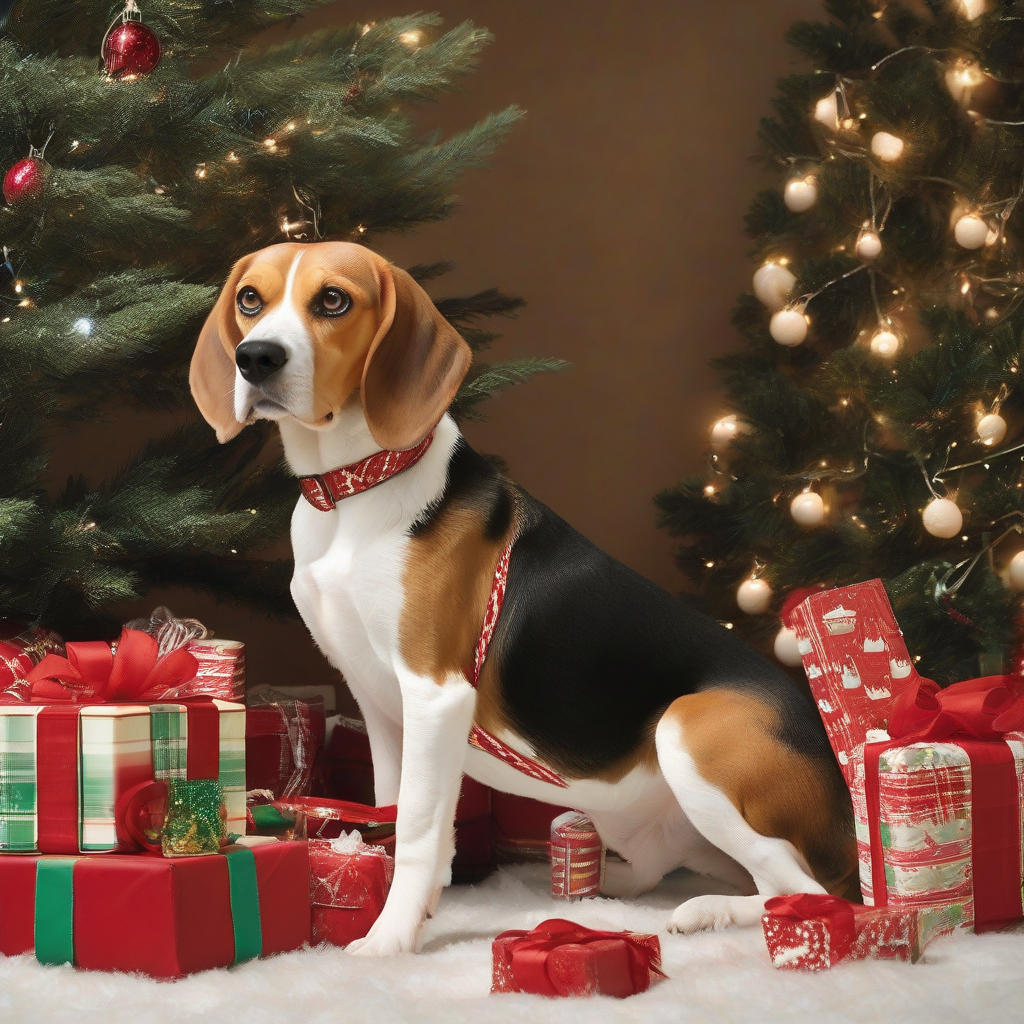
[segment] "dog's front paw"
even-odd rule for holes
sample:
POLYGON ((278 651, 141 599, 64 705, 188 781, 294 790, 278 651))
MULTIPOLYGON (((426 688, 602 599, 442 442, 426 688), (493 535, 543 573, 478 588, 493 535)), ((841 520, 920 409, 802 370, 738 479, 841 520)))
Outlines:
POLYGON ((669 931, 685 934, 692 934, 697 932, 722 930, 734 926, 749 926, 759 921, 764 911, 765 896, 704 895, 691 898, 675 909, 667 926, 669 931))
POLYGON ((363 956, 387 956, 415 952, 418 944, 420 925, 393 925, 382 915, 364 938, 355 940, 346 947, 346 951, 354 955, 363 956))

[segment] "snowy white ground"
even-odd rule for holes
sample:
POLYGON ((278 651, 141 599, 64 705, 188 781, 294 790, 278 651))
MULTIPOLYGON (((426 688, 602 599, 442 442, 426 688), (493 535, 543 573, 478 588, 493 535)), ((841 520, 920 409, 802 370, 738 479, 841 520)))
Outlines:
POLYGON ((0 1023, 5 1024, 148 1024, 199 1020, 232 1024, 328 1024, 403 1024, 407 1022, 515 1024, 697 1021, 929 1022, 1024 1021, 1024 932, 948 937, 933 943, 919 965, 862 961, 814 975, 772 969, 759 927, 682 938, 662 931, 671 909, 686 896, 706 891, 702 881, 682 872, 668 879, 653 893, 637 901, 592 900, 569 904, 550 898, 548 869, 541 864, 505 868, 479 886, 446 889, 438 916, 428 924, 423 954, 379 960, 350 957, 338 949, 308 950, 194 976, 176 983, 156 983, 145 978, 43 967, 27 956, 0 960, 0 1023), (564 916, 592 927, 656 932, 661 936, 667 980, 631 999, 564 1000, 522 995, 490 996, 490 940, 499 930, 531 927, 547 917, 564 916))

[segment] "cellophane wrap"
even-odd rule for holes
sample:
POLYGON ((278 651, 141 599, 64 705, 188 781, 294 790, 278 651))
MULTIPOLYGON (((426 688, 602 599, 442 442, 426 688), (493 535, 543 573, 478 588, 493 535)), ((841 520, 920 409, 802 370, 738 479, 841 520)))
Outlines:
POLYGON ((30 687, 26 680, 28 673, 48 653, 64 655, 64 646, 61 637, 54 631, 39 627, 29 627, 23 624, 1 621, 0 626, 0 697, 6 695, 11 699, 18 701, 28 700, 30 687))
POLYGON ((797 606, 788 618, 795 632, 808 682, 847 784, 852 785, 856 752, 869 731, 883 729, 900 696, 918 676, 880 579, 814 594, 797 606))
POLYGON ((867 959, 891 959, 914 963, 920 959, 925 948, 932 938, 951 931, 959 925, 959 916, 955 907, 931 908, 854 906, 856 936, 850 945, 837 943, 827 920, 811 917, 798 921, 764 914, 762 923, 769 955, 774 966, 781 969, 816 971, 827 969, 840 962, 867 959))
POLYGON ((365 936, 383 909, 394 876, 394 861, 382 847, 363 843, 359 831, 353 831, 333 840, 312 840, 309 844, 310 866, 310 899, 312 907, 312 942, 345 946, 356 939, 365 936))
MULTIPOLYGON (((968 928, 975 924, 972 873, 972 820, 971 767, 968 755, 955 741, 895 744, 881 754, 879 761, 879 802, 888 904, 893 907, 945 906, 956 923, 968 928)), ((870 832, 865 787, 864 758, 856 757, 852 791, 857 837, 861 888, 865 904, 874 905, 870 832)), ((1024 794, 1024 734, 1007 734, 1006 742, 1013 754, 1020 791, 1024 794)))
POLYGON ((568 899, 599 895, 604 873, 605 851, 601 839, 592 821, 585 815, 576 811, 568 811, 555 818, 551 823, 550 851, 551 861, 552 895, 559 898, 568 899))
POLYGON ((297 699, 268 687, 261 687, 250 692, 248 698, 250 713, 247 730, 248 752, 247 789, 270 789, 277 799, 289 799, 310 794, 325 735, 325 714, 323 698, 319 697, 297 699))

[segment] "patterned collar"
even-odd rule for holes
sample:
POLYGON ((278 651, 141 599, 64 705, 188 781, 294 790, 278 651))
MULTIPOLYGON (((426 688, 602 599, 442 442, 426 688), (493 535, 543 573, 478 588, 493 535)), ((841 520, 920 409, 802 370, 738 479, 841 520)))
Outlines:
POLYGON ((376 486, 417 463, 430 446, 434 435, 432 431, 415 446, 403 451, 381 450, 353 464, 320 474, 299 477, 302 494, 313 507, 325 513, 334 509, 338 501, 376 486))

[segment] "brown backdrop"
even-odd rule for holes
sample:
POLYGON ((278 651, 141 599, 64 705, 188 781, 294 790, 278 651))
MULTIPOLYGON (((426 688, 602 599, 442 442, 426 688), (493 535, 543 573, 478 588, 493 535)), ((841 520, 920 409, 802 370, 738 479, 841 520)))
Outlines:
MULTIPOLYGON (((521 484, 602 547, 671 591, 683 585, 671 559, 672 540, 654 526, 653 494, 701 467, 707 428, 721 407, 708 359, 736 344, 728 315, 735 297, 750 284, 741 217, 755 189, 772 180, 753 162, 758 118, 768 112, 775 77, 787 72, 792 56, 781 36, 795 18, 820 16, 821 0, 633 0, 623 3, 570 0, 436 0, 432 4, 451 24, 467 18, 495 33, 480 71, 466 80, 464 93, 423 109, 421 123, 451 131, 511 102, 528 112, 488 169, 471 173, 461 187, 461 207, 451 219, 404 238, 375 237, 373 246, 402 265, 450 258, 458 269, 432 286, 437 295, 463 294, 494 285, 525 297, 529 304, 493 350, 496 357, 548 354, 572 361, 570 371, 515 388, 486 406, 488 422, 466 427, 472 445, 502 455, 521 484)), ((145 606, 167 599, 179 613, 198 614, 221 634, 247 641, 251 681, 325 683, 337 678, 298 625, 268 624, 188 594, 157 594, 145 606)), ((128 412, 106 427, 84 429, 58 457, 54 476, 104 473, 165 421, 128 412)), ((377 20, 421 7, 389 0, 343 0, 285 29, 266 34, 269 41, 352 20, 377 20)))

